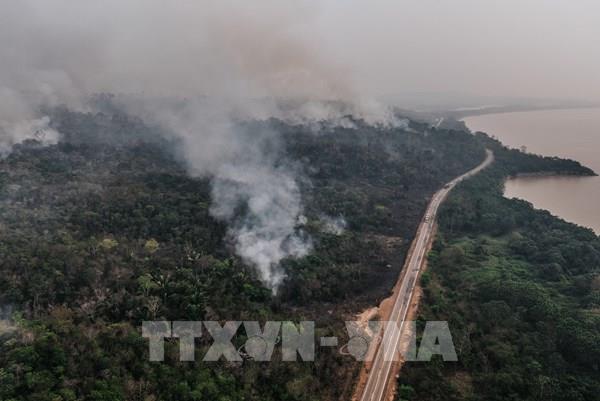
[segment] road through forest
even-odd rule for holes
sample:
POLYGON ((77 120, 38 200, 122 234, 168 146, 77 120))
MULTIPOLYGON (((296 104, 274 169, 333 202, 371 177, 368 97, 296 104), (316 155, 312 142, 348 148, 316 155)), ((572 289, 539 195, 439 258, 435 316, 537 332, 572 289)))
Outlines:
POLYGON ((359 397, 359 401, 383 401, 388 399, 389 391, 394 387, 389 385, 394 378, 392 378, 395 357, 399 352, 404 324, 417 281, 426 256, 428 245, 433 238, 436 217, 439 207, 453 188, 462 181, 478 173, 490 165, 494 159, 494 155, 490 150, 486 150, 486 158, 480 165, 466 173, 452 180, 433 195, 417 231, 417 235, 413 241, 412 251, 410 251, 404 265, 397 287, 398 289, 393 296, 393 307, 387 321, 395 323, 399 330, 393 330, 389 333, 384 335, 375 353, 365 386, 359 397))

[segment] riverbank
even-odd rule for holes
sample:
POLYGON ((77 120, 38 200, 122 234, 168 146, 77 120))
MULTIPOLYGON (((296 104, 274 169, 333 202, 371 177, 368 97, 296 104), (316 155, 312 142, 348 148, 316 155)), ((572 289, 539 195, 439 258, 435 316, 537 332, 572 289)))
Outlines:
POLYGON ((586 173, 581 173, 569 171, 555 171, 543 172, 523 173, 519 173, 509 176, 506 180, 521 178, 548 178, 571 177, 595 177, 599 175, 592 170, 592 174, 586 173))
POLYGON ((444 113, 447 117, 459 120, 463 120, 467 118, 487 115, 502 114, 523 113, 545 111, 577 110, 588 109, 596 109, 600 107, 600 104, 590 103, 582 103, 569 106, 569 105, 560 104, 552 105, 517 105, 499 106, 480 108, 474 108, 462 110, 451 111, 444 113))
POLYGON ((544 209, 568 221, 591 228, 600 234, 600 214, 597 207, 600 202, 600 178, 596 174, 600 169, 600 159, 596 156, 600 150, 600 108, 522 112, 465 118, 465 122, 473 132, 483 131, 495 136, 508 146, 514 148, 522 148, 528 152, 544 155, 549 158, 558 157, 576 160, 589 167, 590 172, 585 174, 572 174, 572 168, 566 170, 558 168, 551 172, 510 174, 510 178, 505 184, 505 195, 510 198, 517 198, 527 200, 537 208, 544 209))

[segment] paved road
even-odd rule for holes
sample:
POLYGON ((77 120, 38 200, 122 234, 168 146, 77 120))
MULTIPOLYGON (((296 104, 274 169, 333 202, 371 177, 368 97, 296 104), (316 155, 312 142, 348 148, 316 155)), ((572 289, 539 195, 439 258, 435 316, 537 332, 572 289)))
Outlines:
POLYGON ((419 273, 422 267, 428 245, 432 237, 435 219, 440 205, 455 186, 460 182, 476 174, 491 164, 494 159, 493 152, 486 150, 487 155, 485 160, 476 168, 454 179, 437 192, 433 196, 418 229, 416 237, 413 242, 413 249, 405 263, 404 268, 405 273, 402 277, 399 289, 395 295, 393 309, 387 321, 395 322, 400 330, 386 330, 375 355, 364 390, 359 400, 364 401, 385 401, 387 394, 386 390, 391 379, 393 362, 397 358, 403 328, 419 273))

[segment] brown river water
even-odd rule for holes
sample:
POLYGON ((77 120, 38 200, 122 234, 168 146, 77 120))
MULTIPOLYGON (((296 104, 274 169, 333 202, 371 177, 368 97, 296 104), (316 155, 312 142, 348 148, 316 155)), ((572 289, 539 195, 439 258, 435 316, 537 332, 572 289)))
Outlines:
MULTIPOLYGON (((465 122, 472 131, 482 131, 495 136, 508 146, 519 148, 525 145, 528 152, 546 155, 570 158, 578 161, 600 174, 600 109, 572 109, 484 115, 466 118, 465 122)), ((505 197, 524 199, 532 203, 536 208, 545 209, 566 220, 592 229, 600 235, 600 177, 522 177, 508 180, 506 184, 505 197)))

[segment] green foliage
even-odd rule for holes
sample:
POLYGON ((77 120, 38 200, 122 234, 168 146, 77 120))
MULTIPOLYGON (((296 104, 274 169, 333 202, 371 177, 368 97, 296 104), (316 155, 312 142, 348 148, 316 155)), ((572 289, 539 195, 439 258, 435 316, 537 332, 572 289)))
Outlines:
POLYGON ((585 174, 589 172, 572 162, 528 156, 501 148, 491 140, 480 137, 495 148, 497 162, 493 167, 461 185, 443 207, 440 218, 440 235, 430 258, 430 271, 422 283, 425 287, 420 320, 448 320, 459 356, 459 362, 435 366, 423 366, 416 363, 407 364, 399 383, 414 386, 415 395, 406 399, 433 400, 518 400, 597 400, 600 396, 600 315, 589 304, 589 295, 595 292, 600 271, 600 239, 590 230, 553 218, 548 212, 535 210, 525 201, 504 199, 500 186, 507 175, 517 172, 562 171, 585 174))
POLYGON ((150 239, 145 242, 144 247, 146 251, 152 254, 152 253, 156 252, 159 248, 159 242, 154 239, 150 239))
MULTIPOLYGON (((180 144, 165 140, 158 130, 108 107, 110 98, 102 98, 107 113, 75 113, 63 109, 53 111, 53 121, 63 137, 60 144, 42 148, 32 141, 16 146, 12 154, 0 163, 0 305, 10 305, 22 313, 18 330, 0 337, 0 400, 262 400, 331 400, 349 397, 358 363, 333 353, 319 353, 315 364, 287 364, 274 362, 266 366, 244 361, 242 365, 216 364, 182 364, 177 359, 177 342, 167 342, 167 361, 157 364, 147 362, 147 341, 138 334, 142 320, 290 320, 314 320, 324 335, 345 336, 344 317, 376 302, 387 293, 397 274, 428 198, 443 183, 480 162, 484 147, 467 133, 438 130, 425 135, 425 124, 412 123, 410 130, 372 128, 358 122, 359 130, 336 128, 317 135, 308 127, 291 126, 275 121, 247 124, 244 128, 250 136, 257 130, 273 130, 280 133, 281 151, 277 162, 296 166, 314 251, 306 258, 282 261, 287 277, 276 297, 258 280, 256 272, 237 257, 227 239, 227 227, 210 216, 211 178, 191 178, 178 158, 180 144), (318 223, 321 215, 343 216, 349 225, 343 233, 329 233, 318 223)), ((208 347, 209 337, 198 340, 199 353, 208 347)))
MULTIPOLYGON (((357 121, 359 129, 332 128, 315 135, 311 129, 270 121, 245 125, 249 136, 258 129, 280 132, 281 149, 277 162, 295 165, 314 249, 308 257, 282 261, 287 276, 276 297, 260 282, 254 269, 238 258, 227 240, 227 227, 210 216, 211 178, 191 178, 177 157, 180 145, 163 139, 157 129, 116 111, 93 114, 57 110, 53 119, 64 138, 57 146, 41 147, 29 142, 17 146, 7 159, 0 161, 0 304, 18 309, 17 330, 0 334, 0 400, 142 400, 146 401, 237 400, 284 401, 349 399, 358 364, 331 352, 320 352, 315 363, 287 364, 276 360, 266 365, 245 360, 239 364, 179 363, 177 341, 167 341, 165 363, 148 362, 148 345, 139 330, 142 320, 290 320, 314 320, 322 335, 345 336, 344 319, 388 295, 430 195, 449 180, 481 162, 485 147, 493 148, 498 159, 497 167, 466 183, 451 197, 441 216, 442 237, 431 254, 432 272, 422 277, 431 316, 447 318, 460 330, 460 373, 437 362, 415 370, 399 394, 406 399, 457 399, 471 393, 501 400, 535 395, 573 400, 593 394, 597 384, 590 372, 597 372, 597 311, 599 295, 597 236, 562 222, 521 202, 501 198, 502 177, 520 172, 567 171, 574 174, 590 173, 575 162, 537 158, 506 150, 489 138, 457 131, 429 130, 426 125, 412 122, 409 130, 372 128, 357 121), (321 215, 343 216, 349 224, 345 233, 326 233, 318 222, 321 215)), ((209 346, 207 335, 197 340, 199 354, 209 346)))

